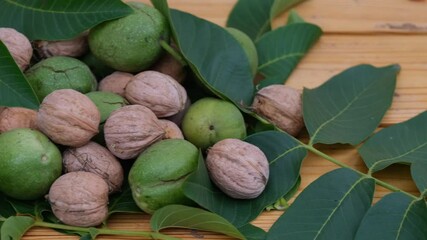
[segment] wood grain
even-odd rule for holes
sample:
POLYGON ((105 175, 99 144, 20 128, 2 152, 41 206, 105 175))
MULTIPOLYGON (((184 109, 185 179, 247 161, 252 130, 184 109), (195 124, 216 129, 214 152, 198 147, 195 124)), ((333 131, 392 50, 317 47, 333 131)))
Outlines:
MULTIPOLYGON (((391 108, 383 119, 381 127, 388 126, 408 119, 426 110, 427 104, 427 1, 393 0, 308 0, 295 8, 304 19, 320 26, 325 33, 318 43, 301 63, 286 84, 302 89, 303 87, 312 88, 318 86, 331 77, 347 68, 358 64, 367 63, 379 66, 398 63, 402 67, 398 79, 397 90, 391 108)), ((227 16, 236 1, 232 0, 168 0, 171 7, 192 13, 220 25, 225 25, 227 16)), ((409 167, 401 165, 394 165, 379 173, 375 176, 404 190, 414 194, 418 194, 417 190, 410 177, 409 167)), ((338 167, 317 156, 310 154, 304 162, 301 172, 302 180, 300 191, 321 175, 338 167)), ((345 145, 320 145, 316 146, 326 153, 361 171, 366 172, 365 167, 355 148, 345 145)), ((126 230, 149 230, 149 216, 144 214, 119 214, 113 216, 109 222, 110 228, 126 230)), ((199 231, 173 229, 164 232, 185 239, 232 239, 221 235, 199 231)), ((43 239, 79 239, 72 236, 64 236, 50 229, 33 228, 22 239, 30 240, 43 239)), ((253 223, 267 231, 272 224, 283 212, 278 211, 269 211, 259 216, 253 223)), ((381 187, 377 187, 374 200, 375 202, 390 191, 381 187)), ((284 24, 287 15, 283 14, 276 19, 274 27, 284 24)), ((103 236, 98 239, 141 239, 133 237, 119 237, 103 236)), ((300 139, 306 139, 306 133, 302 133, 300 139)))

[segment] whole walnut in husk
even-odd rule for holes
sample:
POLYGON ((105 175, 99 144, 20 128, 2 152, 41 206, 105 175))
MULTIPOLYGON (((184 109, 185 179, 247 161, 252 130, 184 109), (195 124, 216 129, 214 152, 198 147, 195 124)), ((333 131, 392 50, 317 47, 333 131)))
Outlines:
POLYGON ((33 53, 33 50, 30 42, 27 37, 14 29, 10 28, 0 28, 0 39, 5 45, 14 59, 17 64, 23 72, 27 67, 28 67, 33 53))
POLYGON ((58 178, 52 185, 47 196, 55 216, 64 223, 69 225, 85 227, 96 226, 102 223, 108 217, 108 185, 103 179, 94 173, 80 171, 67 173, 58 178))
POLYGON ((127 84, 125 91, 125 96, 131 104, 137 104, 145 106, 152 110, 158 118, 171 116, 179 112, 185 108, 185 104, 187 100, 187 94, 185 89, 178 82, 168 75, 154 71, 144 71, 134 76, 134 78, 127 84))
POLYGON ((149 146, 155 142, 160 140, 164 137, 165 132, 160 124, 158 119, 152 111, 146 107, 139 105, 130 105, 121 108, 113 112, 107 120, 104 126, 104 134, 107 147, 114 155, 122 159, 131 159, 136 157, 149 146))
POLYGON ((302 99, 300 91, 284 85, 270 85, 258 91, 254 99, 252 106, 254 112, 265 118, 273 124, 293 136, 296 136, 304 126, 304 123, 302 109, 302 99))
POLYGON ((81 93, 71 89, 64 89, 60 90, 57 90, 46 96, 41 105, 37 115, 37 125, 41 131, 56 143, 68 146, 77 147, 85 145, 92 137, 98 133, 98 128, 100 121, 100 113, 96 106, 88 97, 81 93))
POLYGON ((55 41, 38 41, 34 43, 36 51, 41 58, 46 58, 54 56, 62 56, 79 57, 83 55, 88 51, 89 47, 88 48, 87 38, 88 32, 85 32, 77 37, 69 40, 55 41))
POLYGON ((110 151, 104 147, 94 142, 90 142, 82 147, 74 148, 70 148, 64 151, 63 159, 63 163, 65 172, 73 172, 80 171, 91 172, 96 174, 104 179, 108 183, 110 193, 119 191, 122 185, 124 176, 123 169, 121 165, 114 155, 110 151))
POLYGON ((224 193, 233 198, 240 199, 250 199, 255 198, 261 194, 267 184, 269 176, 269 164, 267 159, 263 152, 256 146, 238 139, 225 139, 216 143, 208 150, 208 154, 206 160, 206 165, 211 179, 224 193))
POLYGON ((164 139, 185 139, 181 130, 174 122, 164 119, 159 119, 159 122, 165 132, 164 139))
POLYGON ((0 111, 0 133, 8 131, 17 128, 25 128, 38 129, 36 122, 37 111, 30 109, 18 107, 7 107, 0 111))
POLYGON ((129 73, 116 71, 102 79, 99 84, 98 89, 99 91, 116 93, 117 94, 123 97, 125 97, 125 90, 126 86, 129 82, 129 81, 135 76, 129 73))

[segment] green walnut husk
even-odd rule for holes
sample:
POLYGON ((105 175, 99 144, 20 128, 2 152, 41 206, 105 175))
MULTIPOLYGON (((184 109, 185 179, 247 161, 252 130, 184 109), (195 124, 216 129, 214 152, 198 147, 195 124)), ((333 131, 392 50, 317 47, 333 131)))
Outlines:
POLYGON ((107 65, 117 70, 127 72, 139 72, 145 70, 155 62, 161 55, 163 51, 160 42, 162 40, 169 41, 170 30, 166 19, 158 10, 148 5, 141 3, 128 3, 134 9, 134 13, 122 18, 105 22, 91 29, 88 40, 91 51, 96 57, 107 65))
POLYGON ((97 86, 97 82, 95 77, 87 65, 78 59, 64 56, 55 56, 41 61, 29 69, 26 73, 26 77, 41 102, 44 98, 49 94, 56 90, 63 89, 73 89, 82 93, 85 93, 96 90, 97 86))
POLYGON ((145 150, 137 159, 131 169, 129 175, 129 182, 134 200, 141 209, 147 213, 152 214, 156 210, 167 205, 173 204, 194 205, 194 202, 189 199, 184 195, 182 187, 184 182, 190 173, 196 170, 198 161, 199 151, 194 145, 187 141, 182 139, 167 139, 156 143, 145 150))
POLYGON ((51 185, 62 173, 62 160, 61 153, 57 147, 44 135, 38 131, 25 128, 19 128, 0 134, 0 191, 8 196, 22 200, 34 200, 43 197, 48 191, 51 185))

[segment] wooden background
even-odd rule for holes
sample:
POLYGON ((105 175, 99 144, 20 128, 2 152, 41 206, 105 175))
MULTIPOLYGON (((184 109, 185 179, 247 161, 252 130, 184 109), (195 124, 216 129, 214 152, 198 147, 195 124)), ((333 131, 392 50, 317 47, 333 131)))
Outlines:
MULTIPOLYGON (((398 77, 397 90, 391 107, 382 122, 381 127, 385 127, 408 119, 427 109, 427 2, 423 0, 308 0, 295 8, 300 15, 307 21, 319 25, 325 33, 320 40, 298 66, 296 71, 292 74, 287 84, 299 88, 305 87, 310 88, 316 87, 334 75, 352 66, 363 63, 368 63, 378 66, 399 63, 402 69, 398 77)), ((193 14, 224 26, 229 12, 237 0, 169 0, 170 6, 193 14)), ((397 186, 413 194, 418 194, 409 174, 408 166, 395 165, 375 175, 381 179, 397 186)), ((325 160, 310 154, 303 164, 301 190, 321 175, 337 167, 325 160)), ((144 214, 121 214, 113 216, 109 223, 110 228, 128 230, 149 230, 149 216, 144 214)), ((355 149, 349 146, 335 145, 331 146, 317 146, 322 150, 347 164, 365 172, 365 168, 355 149)), ((199 231, 173 229, 164 232, 185 239, 232 239, 221 235, 199 231)), ((51 229, 33 228, 22 238, 27 240, 44 239, 78 239, 77 237, 61 235, 51 229)), ((253 223, 267 231, 271 225, 283 212, 276 211, 262 213, 253 223)), ((377 186, 374 202, 389 192, 377 186)), ((287 15, 283 14, 275 21, 274 26, 278 26, 284 23, 287 15)), ((102 236, 98 239, 140 239, 142 238, 102 236)), ((304 132, 299 138, 307 138, 304 132)))

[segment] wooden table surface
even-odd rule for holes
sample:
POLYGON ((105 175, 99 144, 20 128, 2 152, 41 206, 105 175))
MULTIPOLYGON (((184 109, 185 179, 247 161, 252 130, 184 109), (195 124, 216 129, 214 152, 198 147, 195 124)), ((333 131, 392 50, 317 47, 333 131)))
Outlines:
MULTIPOLYGON (((384 118, 380 127, 385 127, 408 119, 427 109, 427 2, 423 0, 308 0, 295 8, 300 15, 307 21, 318 25, 323 29, 324 33, 320 40, 298 66, 287 82, 291 86, 301 88, 305 87, 309 88, 316 87, 334 75, 352 66, 363 63, 368 63, 377 66, 382 66, 394 63, 399 63, 402 69, 398 77, 397 90, 391 108, 384 118)), ((224 26, 229 12, 237 0, 169 0, 170 6, 193 14, 218 24, 224 26)), ((410 177, 408 166, 395 165, 375 175, 381 179, 399 187, 411 193, 417 194, 417 190, 410 177)), ((301 190, 321 175, 338 167, 325 160, 310 154, 303 163, 301 190)), ((110 228, 128 230, 149 230, 149 216, 145 214, 120 214, 112 217, 109 223, 110 228)), ((361 159, 353 147, 340 145, 320 146, 321 150, 350 165, 361 171, 366 171, 361 159)), ((163 232, 184 239, 232 239, 221 235, 199 231, 183 230, 174 229, 163 232)), ((62 235, 50 229, 33 228, 22 238, 28 240, 43 239, 79 239, 75 237, 62 235)), ((259 216, 253 223, 267 231, 271 225, 283 212, 279 211, 269 211, 259 216)), ((389 192, 385 189, 377 186, 374 202, 389 192)), ((274 22, 274 26, 278 26, 284 23, 287 16, 283 14, 274 22)), ((142 239, 131 237, 119 237, 103 236, 98 239, 142 239)), ((302 134, 301 139, 307 136, 302 134)))

